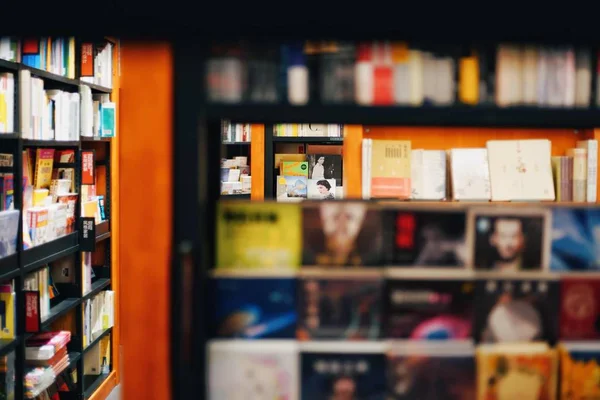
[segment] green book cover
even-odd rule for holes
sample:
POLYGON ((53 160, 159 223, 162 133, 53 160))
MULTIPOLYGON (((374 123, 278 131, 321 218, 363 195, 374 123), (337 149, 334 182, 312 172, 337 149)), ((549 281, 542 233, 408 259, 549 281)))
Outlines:
POLYGON ((281 161, 281 168, 280 175, 289 176, 303 176, 308 178, 308 161, 281 161))

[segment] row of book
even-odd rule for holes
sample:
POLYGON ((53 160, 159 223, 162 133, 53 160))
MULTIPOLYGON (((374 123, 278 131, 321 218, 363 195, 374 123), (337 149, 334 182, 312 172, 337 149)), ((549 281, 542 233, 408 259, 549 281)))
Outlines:
POLYGON ((563 156, 552 156, 551 142, 546 139, 512 140, 488 140, 485 148, 455 148, 448 150, 434 150, 412 149, 410 140, 388 140, 362 139, 362 188, 363 198, 385 198, 424 200, 497 201, 526 201, 595 202, 597 187, 598 144, 596 139, 577 141, 576 147, 567 150, 567 154, 563 156))
POLYGON ((83 346, 86 347, 101 333, 114 326, 114 292, 110 290, 103 290, 92 298, 85 301, 83 307, 83 323, 84 327, 83 332, 83 346))
POLYGON ((0 59, 21 63, 30 67, 50 72, 54 74, 72 79, 76 79, 76 64, 79 56, 80 74, 79 78, 83 81, 109 88, 112 87, 113 44, 109 42, 103 44, 97 43, 84 42, 77 44, 74 37, 48 37, 30 38, 0 37, 0 59))
POLYGON ((339 124, 277 124, 273 126, 273 135, 276 137, 330 137, 343 138, 343 125, 339 124))
POLYGON ((600 226, 600 207, 533 206, 481 206, 454 204, 434 205, 419 205, 412 203, 377 203, 361 201, 307 201, 300 204, 280 203, 230 202, 220 201, 216 218, 217 229, 215 266, 217 270, 235 269, 241 271, 294 271, 314 268, 331 269, 356 269, 387 266, 419 271, 434 270, 449 273, 474 270, 478 273, 565 272, 600 272, 600 266, 597 261, 597 249, 600 245, 599 239, 595 233, 600 226))
POLYGON ((211 281, 210 297, 213 308, 211 312, 211 337, 223 339, 295 339, 300 341, 323 340, 350 341, 375 341, 384 339, 430 341, 465 340, 476 343, 524 343, 542 341, 553 344, 560 340, 600 340, 600 328, 597 323, 600 318, 600 278, 578 277, 545 278, 531 277, 458 278, 432 275, 418 278, 407 274, 354 274, 344 271, 346 274, 336 273, 302 274, 299 278, 281 277, 241 277, 217 275, 211 281))
POLYGON ((480 346, 476 349, 467 344, 459 343, 448 344, 394 343, 390 344, 360 343, 349 345, 331 342, 298 344, 286 341, 249 342, 233 341, 210 341, 208 347, 208 399, 215 400, 244 398, 263 399, 280 398, 292 400, 334 399, 455 400, 517 400, 591 399, 600 396, 600 388, 597 383, 597 376, 600 372, 600 347, 594 343, 565 343, 554 349, 542 343, 522 345, 494 345, 480 346))
POLYGON ((249 194, 251 190, 251 183, 250 168, 248 165, 248 156, 237 156, 233 158, 221 160, 221 195, 245 194, 249 194))
POLYGON ((251 134, 252 133, 251 124, 240 124, 236 123, 232 124, 231 121, 225 120, 221 120, 222 133, 222 143, 251 143, 251 134))
POLYGON ((569 46, 528 45, 468 46, 431 46, 416 43, 377 41, 373 42, 319 42, 291 43, 280 46, 251 44, 215 47, 207 63, 207 91, 209 101, 225 103, 286 103, 297 105, 319 102, 327 104, 389 105, 418 106, 426 105, 449 106, 453 104, 511 106, 530 106, 554 108, 585 108, 599 105, 600 96, 592 96, 596 91, 594 78, 598 73, 593 67, 599 55, 590 48, 569 46))

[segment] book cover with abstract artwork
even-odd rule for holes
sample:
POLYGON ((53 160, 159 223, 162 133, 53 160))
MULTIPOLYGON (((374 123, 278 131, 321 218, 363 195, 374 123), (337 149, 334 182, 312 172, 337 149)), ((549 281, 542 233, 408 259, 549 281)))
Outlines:
POLYGON ((589 271, 596 272, 600 271, 600 209, 594 208, 569 208, 557 207, 553 209, 552 228, 552 241, 550 267, 551 271, 589 271))

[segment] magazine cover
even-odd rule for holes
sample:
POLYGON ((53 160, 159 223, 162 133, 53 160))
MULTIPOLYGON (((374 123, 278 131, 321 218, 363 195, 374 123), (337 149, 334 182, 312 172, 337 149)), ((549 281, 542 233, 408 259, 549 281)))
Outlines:
POLYGON ((360 345, 354 344, 355 351, 351 352, 347 351, 341 352, 334 346, 328 346, 331 350, 327 352, 310 352, 303 349, 301 353, 301 400, 343 400, 347 399, 356 400, 386 400, 386 359, 382 351, 377 352, 361 351, 360 346, 365 346, 369 349, 368 342, 360 345))
POLYGON ((589 271, 596 272, 600 271, 600 244, 596 233, 600 227, 600 208, 569 208, 557 207, 552 210, 553 214, 552 223, 552 246, 550 266, 552 271, 589 271))
POLYGON ((308 178, 312 180, 321 180, 325 179, 327 180, 334 179, 337 186, 343 186, 342 179, 343 175, 342 166, 343 164, 341 155, 333 154, 307 154, 308 162, 308 178))
POLYGON ((307 198, 308 190, 308 181, 306 177, 298 176, 277 176, 277 201, 291 201, 295 200, 299 201, 303 199, 307 198))
POLYGON ((389 210, 390 216, 389 221, 392 225, 390 238, 392 242, 389 261, 391 265, 416 267, 464 268, 469 265, 466 235, 466 227, 467 221, 466 212, 461 210, 451 211, 417 210, 389 210))
POLYGON ((217 233, 216 237, 217 253, 216 268, 220 269, 235 268, 257 268, 294 269, 299 267, 301 259, 302 233, 302 216, 300 207, 296 204, 263 203, 253 202, 220 201, 217 207, 217 233))
POLYGON ((253 342, 230 340, 214 340, 208 343, 208 357, 207 364, 209 371, 209 400, 297 400, 299 389, 299 352, 295 341, 267 341, 253 342))
POLYGON ((297 320, 296 305, 296 280, 292 278, 218 278, 212 280, 211 288, 214 292, 214 321, 211 325, 215 330, 213 336, 221 338, 241 338, 252 339, 275 338, 294 338, 297 320))
POLYGON ((363 339, 374 340, 379 338, 381 329, 382 293, 383 280, 375 277, 345 278, 314 278, 306 277, 298 280, 298 305, 299 321, 297 335, 298 340, 325 339, 363 339))
POLYGON ((437 343, 409 342, 393 345, 392 349, 387 355, 388 400, 476 400, 476 379, 474 348, 471 342, 465 345, 454 342, 437 343))
POLYGON ((476 341, 486 343, 546 341, 552 343, 556 342, 558 327, 559 290, 559 282, 551 279, 541 280, 515 279, 490 279, 477 281, 475 291, 475 312, 474 337, 476 341))
POLYGON ((560 338, 568 340, 579 340, 600 339, 600 278, 592 278, 562 277, 560 284, 561 288, 560 303, 560 338))
POLYGON ((547 347, 530 344, 521 345, 501 346, 503 348, 494 348, 494 346, 483 346, 477 349, 477 376, 478 400, 555 400, 557 394, 558 376, 558 357, 555 350, 547 347))
POLYGON ((385 338, 422 340, 470 339, 472 335, 474 288, 473 282, 466 280, 442 279, 438 280, 388 280, 385 289, 385 338))
POLYGON ((308 194, 307 192, 308 199, 319 200, 332 200, 336 198, 336 179, 309 179, 308 182, 308 194))
POLYGON ((303 264, 311 266, 317 265, 321 267, 330 266, 382 266, 383 241, 382 214, 378 209, 372 208, 365 202, 338 201, 334 202, 314 202, 303 206, 303 264))
POLYGON ((551 215, 549 209, 484 208, 482 209, 473 209, 470 214, 470 228, 473 233, 473 243, 472 247, 474 265, 477 270, 497 272, 540 271, 548 269, 550 247, 551 215))
POLYGON ((600 399, 600 386, 599 382, 600 370, 600 347, 597 342, 578 342, 576 343, 566 343, 560 346, 560 384, 561 398, 575 400, 600 399))

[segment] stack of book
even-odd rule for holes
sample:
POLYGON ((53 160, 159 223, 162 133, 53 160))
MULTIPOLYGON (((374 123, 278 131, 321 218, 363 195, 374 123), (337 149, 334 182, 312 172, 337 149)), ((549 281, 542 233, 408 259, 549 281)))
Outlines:
POLYGON ((26 341, 25 356, 26 364, 28 367, 24 380, 25 396, 29 398, 34 398, 39 395, 53 383, 58 375, 68 367, 69 363, 69 358, 67 350, 67 344, 71 339, 71 333, 67 331, 61 331, 57 332, 46 332, 37 334, 26 341))

